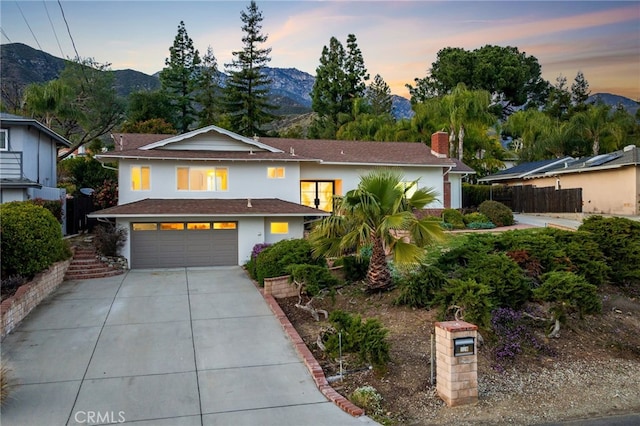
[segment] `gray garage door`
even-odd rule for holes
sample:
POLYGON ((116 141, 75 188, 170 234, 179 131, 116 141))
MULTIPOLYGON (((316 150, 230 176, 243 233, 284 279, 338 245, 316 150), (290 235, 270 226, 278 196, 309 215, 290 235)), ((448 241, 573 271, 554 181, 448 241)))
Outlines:
POLYGON ((164 222, 160 223, 133 223, 131 227, 131 268, 161 268, 203 266, 226 266, 238 264, 238 235, 236 222, 164 222))

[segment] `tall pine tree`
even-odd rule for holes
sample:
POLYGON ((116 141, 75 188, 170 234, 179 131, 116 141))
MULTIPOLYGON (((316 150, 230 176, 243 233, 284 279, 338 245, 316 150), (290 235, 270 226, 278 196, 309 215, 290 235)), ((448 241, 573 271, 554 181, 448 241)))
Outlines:
POLYGON ((198 114, 200 127, 218 123, 220 112, 220 103, 219 99, 220 93, 220 84, 221 74, 218 68, 217 60, 210 45, 203 56, 199 76, 198 86, 196 98, 201 108, 198 114))
POLYGON ((244 35, 242 39, 244 46, 242 50, 232 52, 234 58, 231 63, 226 65, 229 78, 226 83, 225 92, 225 104, 232 131, 248 136, 264 134, 260 127, 274 118, 272 112, 276 107, 270 103, 268 98, 270 79, 263 73, 263 69, 271 59, 269 55, 272 48, 260 48, 259 46, 267 41, 268 36, 261 33, 263 17, 254 0, 252 0, 246 11, 241 11, 242 28, 244 35))
POLYGON ((585 78, 582 71, 578 71, 574 80, 574 82, 571 86, 571 99, 574 112, 586 111, 587 107, 586 101, 590 95, 589 83, 585 78))
POLYGON ((353 102, 364 96, 366 88, 365 81, 369 78, 360 49, 358 47, 355 35, 349 33, 347 41, 347 51, 335 37, 331 37, 329 45, 323 47, 320 64, 316 70, 316 79, 311 93, 312 101, 312 108, 319 116, 310 130, 310 136, 315 137, 334 138, 339 126, 352 119, 353 102))
POLYGON ((367 89, 366 94, 366 98, 371 108, 372 114, 377 115, 392 114, 392 99, 390 87, 388 85, 379 74, 377 74, 367 89))
POLYGON ((189 131, 191 125, 195 120, 194 100, 200 61, 199 52, 194 48, 192 39, 188 35, 183 20, 178 27, 178 32, 170 49, 170 57, 165 60, 165 68, 161 71, 159 76, 162 88, 169 96, 176 113, 176 124, 177 130, 183 133, 189 131))

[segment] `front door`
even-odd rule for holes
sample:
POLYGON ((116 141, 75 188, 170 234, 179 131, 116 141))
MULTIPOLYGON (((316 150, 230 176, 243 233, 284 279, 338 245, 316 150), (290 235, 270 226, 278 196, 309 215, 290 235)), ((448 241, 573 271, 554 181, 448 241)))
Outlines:
POLYGON ((335 193, 333 181, 300 181, 301 189, 301 204, 307 206, 322 210, 329 212, 333 212, 333 197, 335 193))

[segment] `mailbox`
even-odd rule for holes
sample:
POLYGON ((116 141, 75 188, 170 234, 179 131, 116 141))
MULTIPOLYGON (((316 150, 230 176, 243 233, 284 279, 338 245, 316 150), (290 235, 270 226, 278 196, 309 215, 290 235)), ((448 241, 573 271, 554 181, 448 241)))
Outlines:
POLYGON ((475 351, 474 337, 468 337, 466 338, 460 338, 454 339, 454 356, 459 356, 474 355, 475 351))

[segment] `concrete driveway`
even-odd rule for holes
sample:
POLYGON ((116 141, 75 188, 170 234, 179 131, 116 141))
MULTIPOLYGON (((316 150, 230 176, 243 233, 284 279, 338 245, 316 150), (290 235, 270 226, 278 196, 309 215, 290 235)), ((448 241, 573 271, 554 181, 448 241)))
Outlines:
POLYGON ((1 412, 2 426, 128 423, 150 425, 326 425, 375 424, 367 417, 354 418, 326 399, 316 387, 312 378, 259 292, 239 267, 225 267, 133 271, 111 278, 64 282, 54 294, 31 313, 19 327, 2 342, 2 361, 10 363, 17 386, 1 412))

